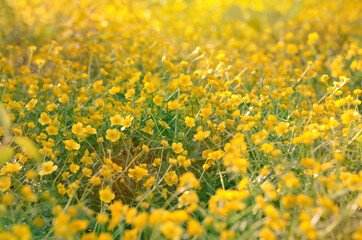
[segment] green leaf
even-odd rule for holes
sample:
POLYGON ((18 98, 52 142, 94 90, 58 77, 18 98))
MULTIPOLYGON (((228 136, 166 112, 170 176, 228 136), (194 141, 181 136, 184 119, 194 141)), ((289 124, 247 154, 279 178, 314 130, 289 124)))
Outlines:
POLYGON ((41 162, 42 158, 41 154, 39 153, 38 148, 36 145, 30 138, 26 137, 15 137, 14 140, 15 143, 21 147, 23 151, 25 151, 31 158, 37 162, 41 162))
POLYGON ((3 146, 5 147, 0 147, 0 164, 4 164, 3 163, 11 160, 15 153, 14 152, 13 148, 10 146, 3 146))

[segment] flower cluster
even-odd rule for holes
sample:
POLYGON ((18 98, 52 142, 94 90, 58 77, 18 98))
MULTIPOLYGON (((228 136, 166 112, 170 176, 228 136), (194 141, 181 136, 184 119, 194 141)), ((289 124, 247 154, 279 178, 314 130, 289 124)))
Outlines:
POLYGON ((272 0, 249 1, 231 0, 134 0, 75 1, 67 0, 50 1, 18 0, 0 2, 0 181, 0 239, 60 239, 100 240, 123 239, 349 239, 362 239, 360 222, 362 203, 362 96, 361 0, 314 1, 272 0))

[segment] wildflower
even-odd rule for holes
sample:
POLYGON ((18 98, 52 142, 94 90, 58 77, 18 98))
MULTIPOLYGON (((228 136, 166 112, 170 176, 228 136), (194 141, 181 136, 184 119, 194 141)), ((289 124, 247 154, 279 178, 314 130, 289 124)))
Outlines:
POLYGON ((315 160, 312 158, 302 158, 301 160, 301 164, 305 167, 310 168, 314 167, 315 163, 315 160))
POLYGON ((104 213, 98 213, 96 217, 96 218, 98 222, 98 223, 103 225, 107 223, 109 219, 109 218, 108 214, 104 213))
POLYGON ((144 168, 146 166, 135 166, 135 168, 134 169, 130 169, 128 175, 128 176, 132 178, 136 178, 137 180, 141 180, 143 178, 148 175, 148 170, 144 168))
POLYGON ((100 177, 92 177, 90 180, 91 184, 95 186, 100 185, 102 181, 100 177))
POLYGON ((210 132, 211 131, 198 131, 194 136, 194 137, 197 141, 201 141, 207 138, 208 136, 209 138, 210 132))
POLYGON ((197 220, 192 219, 188 221, 187 226, 187 232, 189 235, 195 237, 193 236, 201 237, 204 231, 203 227, 200 224, 197 220))
POLYGON ((277 238, 274 232, 268 228, 264 227, 263 227, 260 232, 260 236, 259 234, 261 240, 276 240, 277 238))
POLYGON ((260 149, 260 150, 265 152, 266 153, 271 153, 274 149, 274 143, 263 143, 260 149))
POLYGON ((40 117, 39 120, 38 120, 41 125, 45 125, 51 123, 51 119, 50 118, 46 113, 42 112, 40 117))
POLYGON ((287 187, 291 188, 295 187, 299 187, 300 185, 300 183, 299 178, 295 177, 294 173, 292 172, 288 172, 288 173, 282 176, 282 179, 285 183, 287 187))
POLYGON ((12 233, 20 240, 30 240, 32 238, 32 234, 30 229, 29 226, 24 224, 24 225, 17 224, 12 227, 12 233))
POLYGON ((115 142, 119 140, 120 138, 120 132, 116 129, 109 129, 105 132, 107 133, 106 138, 107 139, 111 141, 111 142, 115 142))
POLYGON ((181 104, 179 104, 177 99, 173 101, 169 101, 167 104, 168 108, 171 110, 175 110, 180 108, 181 106, 181 104))
POLYGON ((71 163, 70 167, 69 168, 72 173, 76 173, 80 168, 77 164, 71 163))
POLYGON ((166 174, 164 179, 166 183, 170 186, 172 186, 178 182, 179 180, 178 176, 177 176, 175 171, 171 171, 166 174))
POLYGON ((274 129, 278 135, 282 135, 288 131, 289 123, 281 122, 274 128, 274 129))
POLYGON ((319 40, 319 36, 317 32, 312 32, 314 33, 309 33, 308 36, 308 40, 307 44, 310 45, 314 45, 316 42, 317 41, 319 40))
POLYGON ((85 177, 91 177, 92 171, 91 169, 87 168, 83 168, 82 171, 85 177))
POLYGON ((167 221, 161 225, 160 229, 163 235, 170 239, 180 239, 183 232, 183 229, 178 225, 173 222, 169 221, 167 221))
POLYGON ((38 100, 36 99, 31 99, 27 104, 25 107, 27 110, 31 110, 35 107, 38 102, 38 100))
POLYGON ((123 123, 123 117, 122 119, 121 115, 117 114, 116 115, 110 118, 111 124, 114 125, 121 125, 122 121, 123 123))
POLYGON ((35 178, 37 175, 36 171, 32 170, 31 170, 29 171, 25 174, 25 177, 30 180, 35 178))
POLYGON ((79 150, 80 148, 80 144, 79 144, 72 139, 68 140, 64 140, 63 143, 65 144, 65 148, 68 150, 79 150))
POLYGON ((199 182, 196 178, 192 172, 187 172, 183 174, 182 175, 180 178, 180 183, 178 187, 178 189, 180 189, 184 187, 192 187, 190 188, 200 189, 200 187, 201 187, 199 182))
POLYGON ((135 89, 134 88, 127 90, 127 91, 125 95, 126 99, 130 99, 134 96, 135 92, 135 89))
POLYGON ((58 134, 58 130, 60 130, 56 127, 52 125, 51 125, 47 127, 46 130, 48 134, 48 135, 53 136, 59 135, 58 134))
POLYGON ((68 102, 69 100, 69 99, 68 95, 64 93, 65 94, 62 94, 60 98, 57 100, 61 103, 64 104, 68 102))
POLYGON ((123 126, 122 130, 124 130, 126 128, 130 127, 132 123, 133 119, 134 118, 130 116, 126 116, 128 117, 124 118, 122 122, 121 121, 122 128, 123 126))
POLYGON ((342 114, 341 118, 343 123, 347 125, 348 124, 349 124, 354 121, 359 119, 360 118, 360 114, 356 111, 352 109, 350 109, 348 110, 342 114))
POLYGON ((200 116, 207 118, 208 117, 212 114, 212 108, 210 107, 205 107, 207 108, 202 108, 201 111, 200 116))
POLYGON ((283 206, 287 209, 289 209, 293 208, 296 203, 296 199, 295 196, 291 195, 287 195, 282 198, 282 202, 283 206))
POLYGON ((98 240, 112 240, 114 239, 110 233, 107 233, 104 232, 100 233, 97 239, 98 240))
POLYGON ((102 201, 106 203, 110 203, 115 197, 115 194, 113 193, 112 192, 108 185, 106 188, 99 191, 100 199, 102 201))
POLYGON ((7 171, 11 173, 15 173, 20 171, 22 167, 20 164, 21 163, 16 162, 18 163, 8 163, 6 166, 7 171))
POLYGON ((1 177, 0 180, 0 190, 3 192, 7 191, 10 187, 11 183, 11 179, 8 177, 1 177))
POLYGON ((183 146, 184 145, 180 142, 178 143, 173 143, 171 147, 175 153, 179 154, 180 153, 184 151, 183 146))
POLYGON ((160 96, 156 95, 153 99, 153 101, 157 106, 161 106, 163 102, 163 100, 164 98, 160 96))
POLYGON ((186 117, 185 119, 185 123, 187 127, 194 127, 195 125, 195 119, 190 117, 186 117))
POLYGON ((33 192, 30 186, 28 185, 24 186, 21 190, 21 191, 27 201, 34 202, 37 200, 37 197, 33 192))
POLYGON ((43 176, 44 175, 48 175, 57 170, 58 168, 58 166, 53 164, 55 163, 51 161, 47 161, 47 162, 42 163, 42 169, 43 170, 39 171, 39 175, 43 176))
POLYGON ((152 165, 155 166, 155 167, 160 165, 161 163, 161 158, 157 158, 155 159, 154 160, 154 161, 152 165))
POLYGON ((154 181, 155 181, 155 177, 152 177, 148 178, 144 184, 142 185, 147 188, 151 188, 154 181))
POLYGON ((34 225, 39 228, 41 228, 44 224, 44 222, 41 217, 36 217, 33 221, 34 225))
POLYGON ((111 95, 115 95, 120 92, 121 88, 120 90, 120 87, 112 87, 109 91, 109 92, 111 95))
POLYGON ((85 133, 89 135, 92 135, 97 133, 97 131, 94 127, 93 129, 90 125, 87 125, 85 128, 85 133))
POLYGON ((76 135, 81 136, 84 132, 83 124, 79 122, 78 123, 73 125, 72 128, 72 133, 74 133, 76 135))
POLYGON ((87 229, 88 225, 89 224, 87 220, 77 219, 73 220, 69 223, 70 232, 71 230, 72 234, 75 234, 79 232, 87 229))

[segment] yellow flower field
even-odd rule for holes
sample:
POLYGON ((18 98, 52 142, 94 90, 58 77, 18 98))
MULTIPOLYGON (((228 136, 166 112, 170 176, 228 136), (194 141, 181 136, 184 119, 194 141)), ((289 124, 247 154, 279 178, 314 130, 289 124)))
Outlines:
POLYGON ((58 239, 104 240, 119 239, 261 239, 265 240, 288 239, 362 239, 362 58, 362 2, 358 0, 128 0, 0 0, 0 240, 58 239))

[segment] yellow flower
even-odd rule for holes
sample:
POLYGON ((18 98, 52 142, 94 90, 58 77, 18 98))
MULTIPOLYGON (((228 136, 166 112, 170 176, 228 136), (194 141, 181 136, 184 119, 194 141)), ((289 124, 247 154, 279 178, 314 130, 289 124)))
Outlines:
POLYGON ((180 142, 178 143, 173 143, 171 147, 172 147, 173 151, 178 154, 184 151, 183 146, 184 145, 180 142))
POLYGON ((135 179, 140 180, 144 177, 148 175, 148 170, 143 167, 145 166, 137 166, 133 169, 130 169, 128 175, 128 176, 132 178, 137 178, 135 179))
POLYGON ((32 234, 30 229, 28 225, 23 225, 17 224, 12 227, 12 231, 15 236, 17 236, 17 239, 22 240, 28 240, 32 238, 32 234))
POLYGON ((120 132, 116 129, 109 129, 105 132, 107 133, 106 138, 107 139, 111 141, 111 142, 115 142, 120 139, 120 132))
POLYGON ((109 218, 108 214, 104 213, 98 213, 96 217, 96 218, 98 222, 98 223, 103 225, 107 223, 109 219, 109 218))
POLYGON ((65 94, 62 94, 60 98, 57 100, 61 103, 64 104, 68 102, 69 100, 69 99, 68 95, 64 93, 65 94))
POLYGON ((132 88, 128 90, 125 95, 125 98, 129 100, 130 99, 134 96, 135 92, 135 90, 136 89, 132 88))
POLYGON ((41 176, 50 174, 58 169, 58 166, 56 165, 51 161, 47 161, 47 162, 42 163, 42 169, 43 170, 39 171, 39 175, 41 175, 41 176))
POLYGON ((11 173, 15 173, 20 171, 22 167, 20 164, 21 163, 8 163, 6 166, 7 171, 11 173))
POLYGON ((72 173, 76 173, 80 168, 77 164, 71 163, 69 168, 72 173))
POLYGON ((185 123, 187 127, 194 127, 195 125, 195 119, 187 116, 185 119, 185 123))
POLYGON ((0 191, 4 192, 8 190, 10 187, 11 183, 11 179, 8 177, 3 177, 1 178, 0 179, 0 191))
POLYGON ((100 233, 97 239, 98 240, 112 240, 114 239, 110 233, 102 232, 104 233, 100 233))
POLYGON ((134 117, 128 116, 126 118, 125 117, 121 123, 122 127, 123 127, 122 130, 124 130, 124 128, 127 128, 132 124, 133 118, 134 117))
POLYGON ((142 185, 147 188, 151 188, 154 181, 155 181, 155 177, 151 177, 147 179, 147 181, 142 185))
POLYGON ((72 131, 73 133, 74 134, 79 136, 83 134, 84 132, 83 124, 79 122, 78 123, 73 125, 72 127, 72 131))
POLYGON ((120 90, 120 87, 112 87, 109 91, 109 92, 111 95, 115 95, 120 92, 121 88, 120 90))
POLYGON ((38 100, 36 99, 31 99, 27 104, 26 106, 25 106, 27 110, 30 110, 34 108, 38 102, 38 100))
POLYGON ((166 183, 170 186, 172 186, 178 182, 179 180, 178 176, 177 176, 175 171, 171 171, 166 174, 164 179, 166 183))
POLYGON ((167 103, 168 109, 173 110, 179 109, 181 106, 181 104, 179 104, 177 99, 173 101, 171 101, 167 103))
POLYGON ((31 170, 29 171, 25 174, 25 177, 30 180, 35 178, 37 175, 36 171, 32 170, 31 170))
POLYGON ((95 186, 100 185, 102 181, 100 177, 93 177, 90 179, 90 183, 95 186))
POLYGON ((343 123, 345 124, 349 124, 354 121, 359 119, 360 115, 358 112, 352 109, 350 109, 346 111, 341 117, 343 123))
POLYGON ((208 136, 209 138, 210 132, 211 131, 198 131, 194 136, 194 137, 197 141, 201 141, 207 138, 208 136))
POLYGON ((106 187, 106 188, 99 191, 100 199, 102 201, 106 203, 110 203, 115 197, 115 196, 114 192, 113 194, 109 186, 106 187))
POLYGON ((94 127, 93 129, 90 125, 87 125, 85 128, 85 133, 89 135, 92 135, 97 133, 97 131, 94 127))
POLYGON ((87 168, 83 168, 82 170, 82 174, 83 173, 85 177, 91 177, 92 171, 91 169, 87 168))
POLYGON ((170 239, 180 239, 181 236, 183 232, 183 230, 180 226, 173 222, 169 221, 167 221, 161 225, 160 229, 163 235, 170 239))
POLYGON ((32 202, 38 201, 37 200, 37 195, 34 194, 31 187, 28 185, 24 186, 21 190, 21 191, 27 201, 32 202))
POLYGON ((65 148, 68 150, 79 150, 80 148, 80 144, 79 144, 72 139, 68 140, 64 140, 63 143, 65 144, 65 148))
POLYGON ((200 116, 204 117, 206 118, 212 114, 212 108, 210 107, 206 107, 208 108, 202 108, 201 111, 200 116))
POLYGON ((46 130, 48 134, 49 135, 53 136, 58 135, 58 127, 56 127, 52 125, 51 125, 47 127, 46 130))
POLYGON ((153 99, 153 101, 157 106, 161 106, 163 102, 163 100, 164 98, 160 96, 156 95, 153 99))
POLYGON ((47 114, 48 113, 42 112, 40 118, 38 120, 41 125, 45 125, 51 123, 51 119, 50 118, 47 114))
POLYGON ((197 189, 201 189, 199 188, 201 187, 199 182, 195 176, 192 172, 186 172, 185 174, 184 172, 180 178, 180 183, 178 187, 178 189, 180 189, 184 187, 189 187, 197 189))
POLYGON ((274 149, 274 143, 263 143, 259 150, 264 151, 266 153, 271 153, 274 149))
POLYGON ((312 158, 303 158, 300 160, 302 165, 307 168, 313 168, 315 164, 315 160, 312 158))
POLYGON ((146 152, 147 154, 150 150, 149 147, 147 145, 143 145, 142 148, 142 150, 146 152))
POLYGON ((111 124, 114 125, 121 125, 122 121, 123 123, 123 117, 122 119, 121 115, 117 114, 116 115, 110 118, 111 124))
POLYGON ((260 236, 259 234, 261 240, 276 240, 277 238, 274 232, 268 228, 264 227, 263 227, 260 232, 260 236))
POLYGON ((288 131, 289 123, 281 122, 280 122, 274 129, 278 135, 281 135, 287 132, 288 131))
POLYGON ((312 32, 314 33, 309 33, 308 36, 308 40, 307 44, 309 45, 313 45, 319 40, 319 36, 317 32, 312 32))
POLYGON ((44 222, 42 218, 40 217, 36 217, 33 221, 33 223, 36 227, 41 228, 44 224, 44 222))
POLYGON ((72 234, 76 234, 78 232, 86 230, 88 226, 89 222, 86 220, 78 219, 74 219, 76 220, 71 221, 69 225, 69 228, 72 233, 72 234))

